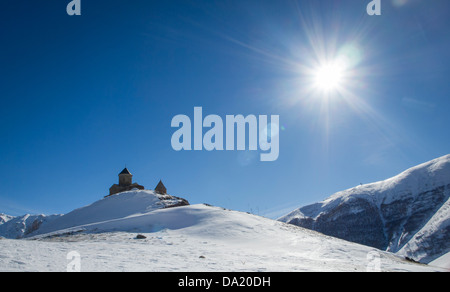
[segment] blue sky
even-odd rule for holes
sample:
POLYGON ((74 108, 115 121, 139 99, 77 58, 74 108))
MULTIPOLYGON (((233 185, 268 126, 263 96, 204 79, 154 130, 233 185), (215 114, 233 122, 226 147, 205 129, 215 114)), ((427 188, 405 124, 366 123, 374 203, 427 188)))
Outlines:
POLYGON ((126 165, 134 175, 135 181, 152 190, 161 178, 171 194, 186 198, 192 203, 207 203, 275 218, 299 206, 321 200, 338 191, 360 184, 388 178, 410 167, 449 153, 450 72, 449 1, 382 0, 382 15, 369 17, 366 12, 367 1, 268 1, 166 1, 82 0, 82 16, 67 16, 66 1, 6 1, 0 11, 0 96, 2 103, 0 110, 0 212, 15 215, 30 213, 64 213, 93 202, 108 194, 108 188, 118 180, 117 175, 126 165), (195 106, 202 106, 204 115, 280 115, 280 156, 275 162, 260 162, 258 151, 174 151, 171 146, 171 119, 178 114, 192 115, 195 106), (325 93, 313 87, 312 80, 321 62, 330 62, 345 51, 351 63, 338 89, 325 93))

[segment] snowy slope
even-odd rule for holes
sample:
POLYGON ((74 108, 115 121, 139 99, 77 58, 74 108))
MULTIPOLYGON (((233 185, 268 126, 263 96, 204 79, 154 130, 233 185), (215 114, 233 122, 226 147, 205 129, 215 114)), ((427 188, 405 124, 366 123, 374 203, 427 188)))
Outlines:
POLYGON ((186 200, 168 195, 161 195, 149 190, 138 190, 136 189, 106 197, 87 206, 75 210, 53 221, 28 236, 46 233, 72 227, 111 220, 149 212, 157 209, 189 204, 186 200))
POLYGON ((445 254, 431 262, 428 264, 431 266, 445 268, 449 273, 450 269, 450 252, 445 254))
POLYGON ((300 208, 278 219, 285 222, 315 230, 336 237, 390 251, 395 252, 426 263, 436 258, 450 250, 450 237, 448 201, 450 197, 450 154, 409 169, 394 177, 387 180, 355 187, 335 194, 321 202, 300 208))
POLYGON ((76 254, 80 255, 80 271, 363 271, 374 269, 384 271, 441 271, 442 269, 409 262, 388 252, 377 251, 369 247, 326 236, 313 231, 265 218, 241 212, 203 205, 190 205, 174 208, 157 209, 136 214, 56 231, 46 235, 42 234, 28 240, 0 240, 0 271, 65 271, 73 258, 66 256, 76 254), (135 239, 138 233, 144 235, 146 239, 135 239))

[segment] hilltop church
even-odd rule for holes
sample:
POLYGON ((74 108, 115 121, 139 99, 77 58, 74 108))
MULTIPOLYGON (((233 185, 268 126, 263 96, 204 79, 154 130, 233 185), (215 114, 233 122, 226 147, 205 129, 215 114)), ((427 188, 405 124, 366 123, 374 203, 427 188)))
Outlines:
MULTIPOLYGON (((128 191, 133 189, 135 188, 140 190, 144 190, 144 186, 132 182, 132 175, 129 170, 125 167, 119 174, 119 184, 113 184, 109 189, 109 196, 122 192, 128 191)), ((161 194, 166 194, 167 190, 161 180, 160 180, 158 184, 155 189, 155 192, 161 194)))

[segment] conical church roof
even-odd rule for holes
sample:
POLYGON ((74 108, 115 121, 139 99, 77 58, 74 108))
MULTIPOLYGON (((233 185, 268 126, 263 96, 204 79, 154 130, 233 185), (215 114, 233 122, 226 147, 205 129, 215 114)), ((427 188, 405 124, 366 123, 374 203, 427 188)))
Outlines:
POLYGON ((131 174, 127 168, 126 167, 121 171, 123 172, 119 173, 119 175, 122 174, 127 174, 131 175, 131 174))
POLYGON ((158 193, 163 194, 167 193, 167 189, 166 188, 162 182, 161 179, 155 188, 155 192, 158 193))

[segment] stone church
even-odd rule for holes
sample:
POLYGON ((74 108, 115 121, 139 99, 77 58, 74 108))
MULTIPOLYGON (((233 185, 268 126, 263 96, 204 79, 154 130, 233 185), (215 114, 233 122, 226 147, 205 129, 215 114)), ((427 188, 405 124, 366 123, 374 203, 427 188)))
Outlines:
MULTIPOLYGON (((132 182, 132 175, 129 170, 125 167, 119 174, 119 184, 113 184, 109 189, 109 196, 122 192, 128 191, 133 189, 135 188, 140 190, 144 190, 144 186, 132 182)), ((155 189, 155 192, 161 194, 167 194, 167 190, 161 180, 160 180, 158 184, 155 189)))
POLYGON ((140 185, 136 183, 132 183, 132 175, 129 170, 125 167, 119 174, 119 184, 113 184, 109 189, 109 195, 111 195, 122 192, 131 190, 135 188, 142 190, 144 189, 144 186, 140 185))

